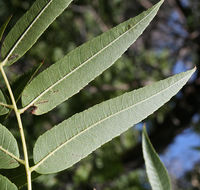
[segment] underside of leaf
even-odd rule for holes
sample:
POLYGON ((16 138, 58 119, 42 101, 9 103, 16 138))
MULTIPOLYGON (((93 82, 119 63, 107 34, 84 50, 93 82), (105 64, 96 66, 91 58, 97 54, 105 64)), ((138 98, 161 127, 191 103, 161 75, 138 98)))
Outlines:
POLYGON ((2 105, 5 104, 7 104, 6 100, 4 96, 4 95, 0 89, 0 115, 4 115, 4 114, 8 113, 9 109, 8 109, 4 106, 2 105), (3 104, 1 104, 2 102, 3 104))
POLYGON ((9 132, 9 130, 2 125, 0 123, 0 169, 6 169, 15 168, 19 166, 19 164, 14 157, 19 158, 19 152, 17 142, 13 135, 9 132))
POLYGON ((32 6, 22 17, 11 30, 6 37, 2 46, 1 52, 2 56, 7 62, 6 64, 10 65, 11 64, 15 62, 27 52, 47 28, 68 6, 72 1, 73 0, 36 0, 34 4, 32 6))
POLYGON ((15 184, 14 184, 5 177, 1 175, 0 176, 0 186, 1 190, 17 190, 17 188, 15 184))
POLYGON ((51 110, 61 103, 80 91, 84 87, 90 82, 113 64, 129 47, 142 33, 149 24, 156 14, 160 7, 163 2, 163 0, 145 12, 136 17, 129 20, 123 23, 95 38, 77 48, 71 52, 62 59, 38 75, 25 89, 22 95, 22 103, 25 108, 32 106, 35 107, 34 114, 38 115, 43 114, 51 110))
POLYGON ((65 169, 76 163, 96 149, 113 138, 119 135, 135 124, 144 119, 155 111, 165 103, 178 92, 191 76, 194 70, 187 71, 189 72, 182 73, 137 90, 130 92, 116 98, 107 101, 93 107, 81 113, 75 115, 60 124, 39 137, 39 138, 36 142, 33 155, 35 164, 34 169, 41 174, 54 173, 65 169))

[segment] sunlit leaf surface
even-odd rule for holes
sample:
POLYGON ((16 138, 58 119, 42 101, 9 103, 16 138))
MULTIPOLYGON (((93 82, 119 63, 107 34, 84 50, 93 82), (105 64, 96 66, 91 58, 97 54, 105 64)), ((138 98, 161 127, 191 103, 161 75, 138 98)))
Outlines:
POLYGON ((160 159, 153 147, 148 137, 145 126, 143 130, 142 141, 142 147, 146 168, 147 173, 149 181, 152 187, 152 190, 171 190, 171 186, 170 179, 164 165, 163 164, 160 160, 160 159))
POLYGON ((135 124, 144 119, 155 111, 165 103, 178 92, 191 76, 195 69, 182 73, 137 90, 130 92, 118 97, 104 102, 78 114, 76 114, 67 120, 58 125, 41 136, 39 138, 36 142, 33 155, 35 164, 37 164, 35 168, 37 172, 44 174, 57 172, 65 169, 76 163, 96 149, 113 138, 119 135, 135 124))
POLYGON ((138 16, 127 21, 97 37, 77 48, 71 52, 62 59, 43 72, 34 79, 25 89, 22 95, 22 103, 24 107, 29 106, 34 106, 34 114, 39 115, 47 112, 54 108, 61 103, 80 91, 80 90, 114 63, 128 48, 142 33, 149 24, 156 14, 159 8, 163 2, 163 0, 157 4, 145 12, 144 12, 138 16))

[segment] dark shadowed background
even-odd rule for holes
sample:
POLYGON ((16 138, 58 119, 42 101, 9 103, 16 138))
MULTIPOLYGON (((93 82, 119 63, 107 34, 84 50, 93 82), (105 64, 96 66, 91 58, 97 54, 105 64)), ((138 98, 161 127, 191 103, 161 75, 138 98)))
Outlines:
MULTIPOLYGON (((200 0, 166 0, 157 16, 145 32, 113 66, 92 82, 79 93, 52 111, 42 116, 35 116, 27 112, 23 118, 30 155, 37 137, 58 123, 74 114, 101 102, 126 92, 165 78, 171 75, 197 66, 197 72, 185 87, 168 103, 144 121, 147 125, 151 141, 164 162, 171 176, 174 190, 200 190, 200 64, 200 0)), ((140 13, 157 2, 153 0, 74 0, 70 7, 54 22, 25 56, 12 66, 8 70, 10 80, 14 83, 18 77, 44 61, 41 71, 61 58, 72 49, 123 21, 140 13)), ((146 190, 151 189, 147 181, 141 151, 141 132, 142 122, 105 145, 77 164, 65 171, 54 175, 43 176, 34 181, 34 189, 55 190, 107 190, 146 190)), ((0 0, 0 24, 2 25, 9 16, 14 15, 6 32, 10 29, 32 4, 34 0, 0 0)), ((1 116, 1 122, 5 124, 18 139, 21 146, 14 113, 7 119, 1 116)), ((4 87, 4 83, 0 81, 0 87, 4 87)))

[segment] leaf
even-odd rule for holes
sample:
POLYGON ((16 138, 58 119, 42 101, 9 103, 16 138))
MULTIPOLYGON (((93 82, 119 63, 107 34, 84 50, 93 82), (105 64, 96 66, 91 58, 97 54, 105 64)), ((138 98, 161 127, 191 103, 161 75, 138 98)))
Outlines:
POLYGON ((9 130, 2 125, 0 123, 0 168, 3 169, 8 169, 15 168, 19 166, 19 164, 16 160, 15 158, 19 158, 19 152, 17 142, 16 140, 9 130))
POLYGON ((68 168, 85 157, 105 143, 109 141, 113 138, 119 135, 135 124, 144 119, 155 111, 165 103, 180 90, 193 73, 195 69, 179 74, 164 80, 134 91, 125 94, 116 98, 104 102, 85 111, 75 115, 48 131, 38 138, 34 147, 33 158, 36 165, 32 169, 42 174, 54 173, 68 168))
POLYGON ((108 31, 77 48, 71 52, 59 61, 38 75, 25 89, 22 95, 22 103, 25 109, 33 105, 36 108, 34 114, 38 115, 43 114, 51 110, 61 103, 80 91, 80 90, 114 63, 128 48, 142 33, 149 24, 156 14, 163 1, 162 0, 147 11, 142 13, 138 16, 127 21, 108 31))
POLYGON ((3 44, 1 53, 3 58, 8 61, 7 64, 9 65, 15 62, 27 52, 47 28, 64 10, 73 1, 71 0, 36 0, 34 4, 32 6, 22 17, 11 30, 5 39, 4 43, 3 44))
MULTIPOLYGON (((0 173, 6 177, 20 189, 25 185, 27 184, 27 178, 25 168, 23 165, 20 165, 19 167, 12 169, 7 170, 3 169, 5 170, 0 170, 0 173)), ((35 172, 34 171, 31 175, 31 177, 32 181, 41 175, 35 172)), ((31 163, 34 161, 30 160, 29 159, 29 163, 31 163)))
POLYGON ((11 15, 1 27, 0 30, 0 41, 1 41, 4 33, 8 24, 10 21, 12 17, 11 15))
POLYGON ((17 189, 16 185, 11 182, 5 177, 1 175, 0 176, 0 184, 1 190, 17 190, 17 189))
POLYGON ((148 177, 149 180, 153 190, 171 190, 171 184, 169 176, 165 167, 161 161, 159 157, 153 147, 148 137, 145 126, 143 129, 142 140, 142 147, 144 159, 145 161, 146 169, 148 177))
POLYGON ((4 95, 0 89, 0 115, 4 115, 4 114, 8 113, 9 109, 8 109, 4 106, 2 105, 5 104, 7 103, 5 98, 4 95), (4 104, 2 104, 2 103, 3 103, 4 104))

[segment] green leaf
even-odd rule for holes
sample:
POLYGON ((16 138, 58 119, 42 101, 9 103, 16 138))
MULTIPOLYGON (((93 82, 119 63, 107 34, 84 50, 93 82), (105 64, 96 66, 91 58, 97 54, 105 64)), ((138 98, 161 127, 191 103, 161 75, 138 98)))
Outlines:
POLYGON ((9 130, 2 125, 0 123, 0 168, 5 169, 15 168, 19 166, 19 164, 16 160, 15 158, 19 158, 19 152, 17 142, 16 140, 9 130))
POLYGON ((0 184, 1 190, 17 190, 17 189, 16 185, 11 182, 5 177, 1 175, 0 176, 0 184))
POLYGON ((138 16, 127 21, 108 31, 77 48, 71 52, 59 61, 43 72, 38 75, 25 89, 22 95, 22 102, 23 106, 27 108, 31 106, 35 106, 34 114, 39 115, 47 112, 51 110, 61 103, 80 91, 80 90, 114 63, 128 48, 142 33, 149 24, 156 14, 163 1, 161 0, 160 2, 147 11, 143 13, 138 16))
POLYGON ((4 114, 8 113, 9 109, 8 109, 4 106, 3 105, 3 104, 7 104, 6 100, 4 96, 4 95, 0 89, 0 115, 4 115, 4 114))
POLYGON ((32 6, 22 17, 16 24, 9 33, 5 39, 4 43, 3 44, 1 53, 3 58, 8 61, 7 64, 11 64, 15 62, 27 52, 52 22, 57 18, 72 1, 73 0, 36 0, 36 1, 32 6))
MULTIPOLYGON (((5 170, 7 169, 1 170, 0 169, 0 173, 6 177, 20 189, 25 185, 27 184, 27 178, 25 169, 24 165, 20 165, 19 167, 13 169, 5 170)), ((31 175, 31 179, 33 180, 40 176, 41 175, 35 172, 34 171, 31 175)), ((34 161, 30 160, 29 161, 30 164, 34 161)))
POLYGON ((147 173, 149 181, 153 190, 171 190, 171 184, 170 179, 168 175, 167 171, 153 147, 148 137, 145 126, 143 129, 142 140, 142 146, 143 152, 146 168, 147 173))
POLYGON ((12 17, 11 15, 1 27, 0 30, 0 41, 1 41, 4 33, 8 24, 10 21, 12 17))
POLYGON ((71 166, 76 163, 96 149, 113 138, 119 135, 135 124, 144 119, 155 111, 165 103, 178 92, 191 76, 195 69, 194 69, 187 72, 179 74, 164 80, 134 91, 125 94, 116 98, 104 102, 85 111, 75 115, 48 131, 38 138, 34 147, 33 158, 36 165, 32 169, 42 174, 52 173, 60 171, 70 167, 71 166))

